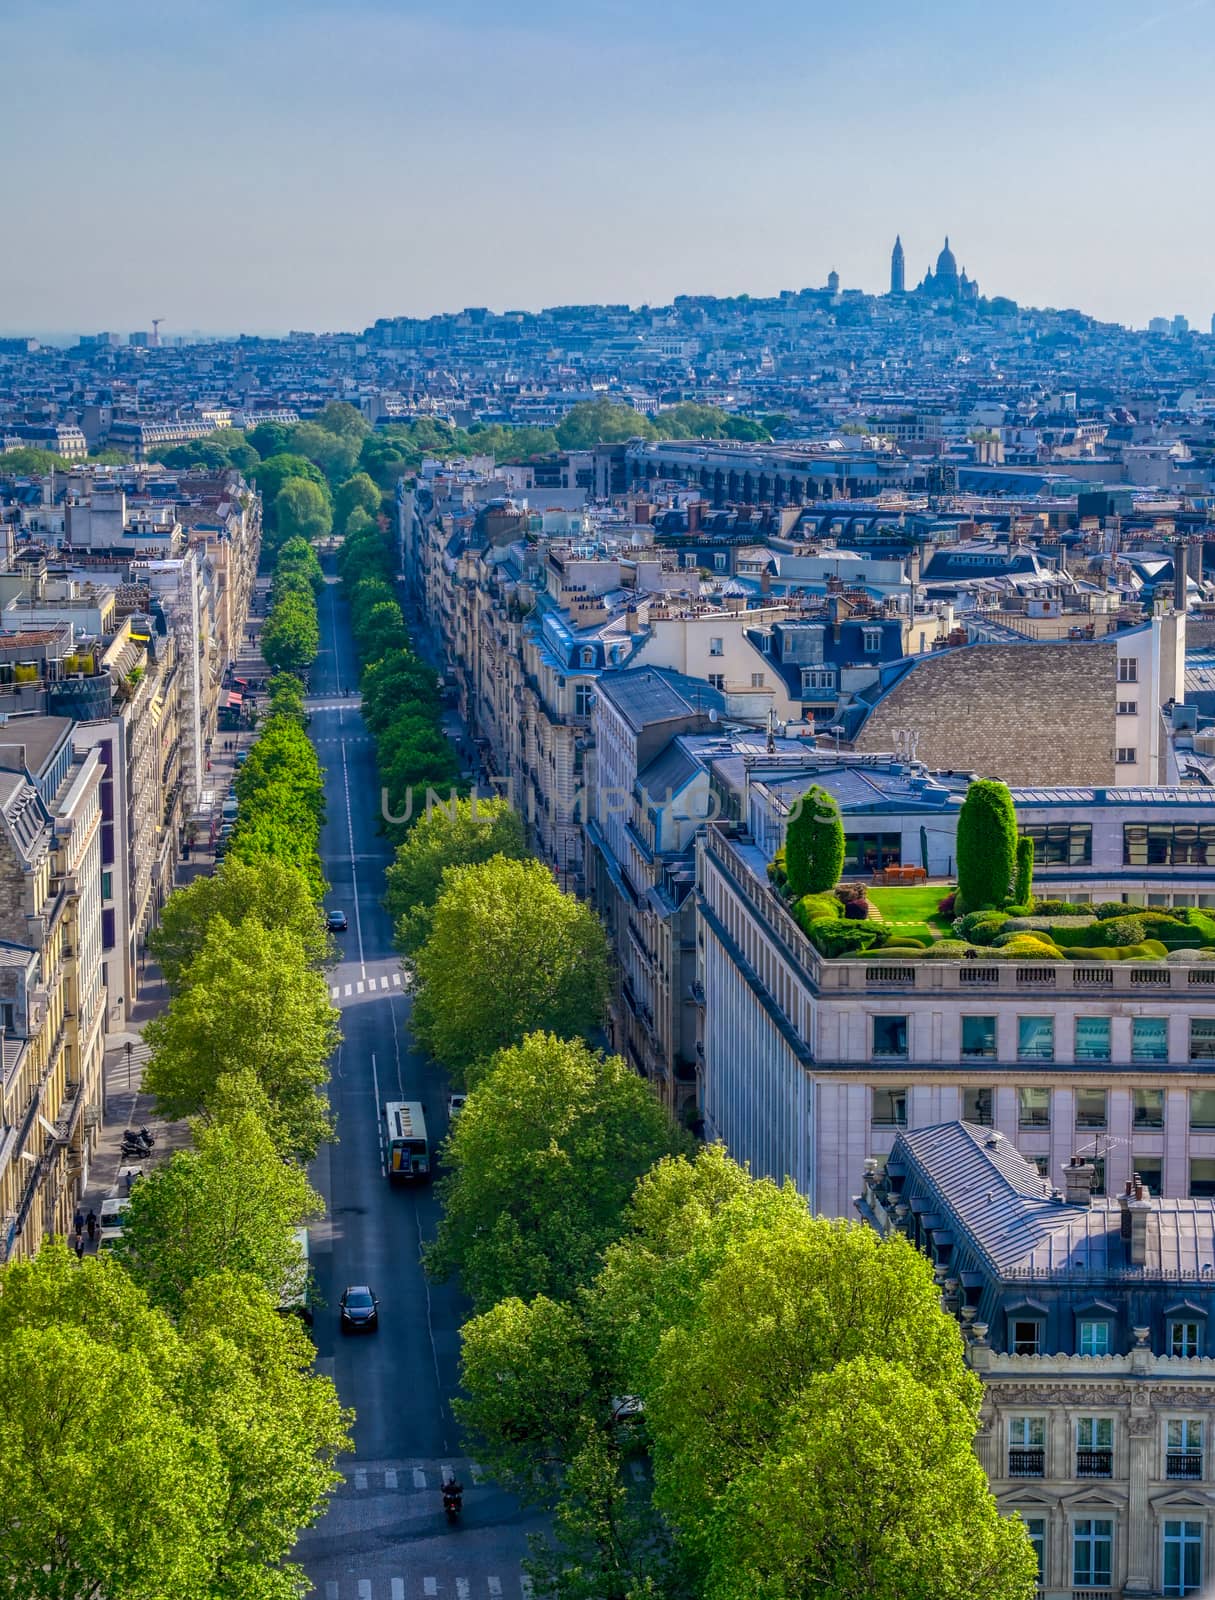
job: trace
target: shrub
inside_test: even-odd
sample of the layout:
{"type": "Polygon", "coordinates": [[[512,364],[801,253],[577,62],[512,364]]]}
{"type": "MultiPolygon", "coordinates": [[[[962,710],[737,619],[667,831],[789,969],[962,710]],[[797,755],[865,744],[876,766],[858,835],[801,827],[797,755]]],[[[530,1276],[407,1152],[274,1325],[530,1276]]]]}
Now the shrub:
{"type": "Polygon", "coordinates": [[[907,935],[896,935],[888,939],[883,947],[884,950],[897,950],[920,951],[924,948],[923,940],[907,935]]]}
{"type": "Polygon", "coordinates": [[[1013,899],[1019,904],[1028,903],[1031,899],[1034,861],[1034,843],[1032,838],[1023,836],[1017,839],[1015,855],[1015,867],[1013,885],[1013,899]]]}
{"type": "Polygon", "coordinates": [[[785,864],[790,892],[797,896],[831,890],[839,880],[845,853],[844,829],[838,806],[833,796],[819,785],[811,785],[791,813],[786,831],[785,864]]]}
{"type": "Polygon", "coordinates": [[[851,920],[865,920],[869,918],[872,910],[871,904],[867,898],[863,895],[853,896],[843,903],[844,918],[851,920]]]}
{"type": "Polygon", "coordinates": [[[940,915],[951,918],[955,915],[960,915],[963,909],[957,905],[957,896],[956,891],[950,891],[938,904],[938,911],[940,915]]]}
{"type": "Polygon", "coordinates": [[[1090,919],[1094,916],[1094,909],[1091,903],[1075,904],[1060,900],[1038,899],[1032,903],[1032,914],[1036,916],[1065,917],[1086,917],[1090,919]]]}
{"type": "Polygon", "coordinates": [[[924,958],[943,959],[955,960],[963,957],[975,948],[964,940],[940,940],[923,951],[924,958]]]}
{"type": "Polygon", "coordinates": [[[1127,917],[1106,920],[1102,930],[1106,944],[1118,947],[1140,944],[1147,934],[1143,921],[1139,917],[1127,917]]]}
{"type": "Polygon", "coordinates": [[[811,924],[825,920],[840,920],[841,906],[834,896],[819,894],[809,894],[801,897],[792,908],[793,914],[802,930],[807,932],[811,924]]]}
{"type": "Polygon", "coordinates": [[[1007,941],[1000,946],[1000,955],[1012,959],[1040,959],[1058,961],[1066,959],[1060,950],[1029,933],[1022,933],[1003,937],[1007,941]]]}
{"type": "Polygon", "coordinates": [[[884,932],[882,925],[872,921],[863,923],[849,922],[842,919],[820,919],[809,924],[804,930],[809,940],[823,957],[834,958],[864,951],[872,947],[884,932]]]}
{"type": "Polygon", "coordinates": [[[1000,911],[988,910],[969,913],[959,919],[955,924],[955,929],[963,939],[978,945],[990,945],[1007,921],[1006,915],[1000,911]]]}
{"type": "Polygon", "coordinates": [[[787,875],[785,865],[785,849],[782,845],[776,852],[773,859],[769,864],[767,870],[769,878],[778,888],[783,888],[787,882],[787,875]]]}
{"type": "Polygon", "coordinates": [[[1095,914],[1099,920],[1105,920],[1143,911],[1147,907],[1121,902],[1102,902],[1095,907],[1095,914]]]}
{"type": "Polygon", "coordinates": [[[958,817],[956,846],[958,869],[958,889],[968,907],[975,909],[1002,905],[1008,897],[1014,871],[1017,842],[1016,815],[1007,785],[995,780],[980,780],[971,784],[958,817]]]}

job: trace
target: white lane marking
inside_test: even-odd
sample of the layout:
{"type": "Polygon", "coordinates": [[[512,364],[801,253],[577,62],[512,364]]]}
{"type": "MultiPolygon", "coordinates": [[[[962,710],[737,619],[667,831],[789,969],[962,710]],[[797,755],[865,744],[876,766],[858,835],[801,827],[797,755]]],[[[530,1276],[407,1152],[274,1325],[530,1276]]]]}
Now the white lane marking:
{"type": "Polygon", "coordinates": [[[365,986],[364,982],[360,980],[355,983],[356,993],[360,995],[364,993],[365,986]]]}
{"type": "Polygon", "coordinates": [[[371,1600],[372,1594],[372,1587],[371,1580],[367,1579],[360,1579],[358,1582],[358,1592],[359,1600],[371,1600]]]}
{"type": "Polygon", "coordinates": [[[469,1600],[470,1594],[470,1584],[468,1578],[456,1578],[456,1590],[457,1600],[469,1600]]]}
{"type": "Polygon", "coordinates": [[[478,1463],[470,1461],[468,1465],[469,1473],[470,1477],[474,1484],[479,1483],[482,1478],[482,1470],[478,1463]]]}
{"type": "Polygon", "coordinates": [[[501,1580],[494,1575],[490,1575],[487,1580],[488,1584],[488,1592],[491,1597],[497,1597],[502,1595],[502,1589],[501,1580]]]}
{"type": "Polygon", "coordinates": [[[380,982],[380,986],[381,990],[387,990],[389,986],[387,975],[381,977],[380,982]]]}
{"type": "Polygon", "coordinates": [[[437,1580],[434,1576],[424,1577],[423,1584],[424,1595],[429,1596],[436,1596],[438,1592],[437,1580]]]}
{"type": "Polygon", "coordinates": [[[401,985],[401,976],[399,972],[394,972],[392,975],[392,980],[394,988],[401,985]]]}
{"type": "Polygon", "coordinates": [[[388,1490],[396,1490],[398,1485],[398,1477],[397,1472],[393,1469],[387,1469],[385,1472],[385,1488],[388,1490]]]}
{"type": "Polygon", "coordinates": [[[344,996],[349,997],[352,993],[352,984],[347,983],[344,988],[344,996]]]}
{"type": "Polygon", "coordinates": [[[371,1059],[373,1078],[374,1112],[377,1129],[377,1140],[379,1149],[381,1177],[386,1177],[385,1153],[383,1134],[383,1124],[381,1118],[381,1105],[378,1084],[378,1076],[376,1064],[376,1056],[372,1054],[371,1059]]]}
{"type": "Polygon", "coordinates": [[[355,1486],[357,1490],[366,1490],[368,1485],[368,1480],[366,1470],[356,1470],[355,1477],[355,1486]]]}
{"type": "Polygon", "coordinates": [[[452,1476],[452,1468],[447,1464],[443,1464],[440,1469],[441,1479],[442,1484],[448,1482],[452,1476]]]}
{"type": "Polygon", "coordinates": [[[425,1489],[427,1485],[426,1474],[422,1469],[415,1467],[413,1470],[413,1479],[414,1487],[418,1489],[425,1489]]]}
{"type": "Polygon", "coordinates": [[[344,790],[354,897],[354,906],[361,975],[366,978],[364,950],[361,928],[357,866],[353,829],[349,777],[345,740],[342,741],[342,766],[344,790]]]}
{"type": "Polygon", "coordinates": [[[404,1600],[405,1590],[404,1579],[400,1577],[395,1577],[391,1579],[391,1600],[404,1600]]]}

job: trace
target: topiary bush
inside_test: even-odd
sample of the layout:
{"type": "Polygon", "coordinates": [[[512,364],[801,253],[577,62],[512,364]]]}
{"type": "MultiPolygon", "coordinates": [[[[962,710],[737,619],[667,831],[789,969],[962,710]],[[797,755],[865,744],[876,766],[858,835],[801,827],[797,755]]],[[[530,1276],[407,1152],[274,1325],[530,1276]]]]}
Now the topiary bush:
{"type": "Polygon", "coordinates": [[[1145,940],[1146,932],[1144,923],[1139,917],[1125,917],[1106,920],[1101,928],[1105,944],[1117,947],[1135,945],[1145,940]]]}
{"type": "Polygon", "coordinates": [[[802,896],[792,907],[792,912],[799,926],[806,932],[814,922],[826,920],[839,920],[842,907],[833,895],[811,895],[802,896]]]}
{"type": "Polygon", "coordinates": [[[1067,901],[1046,899],[1035,899],[1032,905],[1032,914],[1036,916],[1063,917],[1085,917],[1091,920],[1095,913],[1091,903],[1073,904],[1067,901]]]}
{"type": "Polygon", "coordinates": [[[955,930],[961,938],[977,945],[990,945],[998,933],[1002,931],[1008,919],[1005,913],[992,910],[970,912],[956,921],[955,930]]]}
{"type": "Polygon", "coordinates": [[[978,780],[970,785],[958,817],[956,847],[958,870],[958,891],[969,910],[1002,906],[1008,898],[1014,872],[1018,836],[1015,812],[1008,786],[996,780],[978,780]]]}
{"type": "Polygon", "coordinates": [[[1023,836],[1018,838],[1016,845],[1012,898],[1018,905],[1031,903],[1034,859],[1034,843],[1031,837],[1023,836]]]}
{"type": "Polygon", "coordinates": [[[961,915],[963,908],[958,906],[956,891],[952,891],[938,902],[938,911],[940,915],[950,918],[956,915],[961,915]]]}
{"type": "Polygon", "coordinates": [[[861,893],[850,897],[843,904],[844,918],[851,920],[865,920],[869,918],[872,910],[871,902],[861,893]]]}
{"type": "Polygon", "coordinates": [[[808,893],[820,893],[831,890],[839,880],[845,856],[845,838],[842,820],[834,797],[819,785],[813,785],[800,798],[791,811],[786,831],[785,866],[790,892],[799,898],[808,893]]]}
{"type": "Polygon", "coordinates": [[[804,931],[808,938],[823,957],[834,958],[863,952],[873,947],[885,933],[884,926],[874,921],[862,923],[840,920],[820,919],[809,924],[804,931]]]}
{"type": "Polygon", "coordinates": [[[1105,920],[1139,912],[1148,909],[1144,906],[1121,902],[1102,902],[1095,907],[1095,914],[1099,920],[1105,920]]]}
{"type": "Polygon", "coordinates": [[[1000,956],[1012,959],[1031,959],[1061,961],[1066,959],[1062,952],[1052,944],[1046,942],[1030,933],[1015,933],[1011,935],[1004,935],[997,941],[1000,956]]]}
{"type": "Polygon", "coordinates": [[[775,853],[773,859],[768,865],[767,872],[770,880],[778,888],[784,888],[787,882],[787,875],[785,865],[785,848],[783,844],[775,853]]]}
{"type": "Polygon", "coordinates": [[[946,939],[937,941],[922,952],[924,958],[957,960],[964,957],[970,952],[974,952],[974,947],[963,940],[950,940],[946,939]]]}

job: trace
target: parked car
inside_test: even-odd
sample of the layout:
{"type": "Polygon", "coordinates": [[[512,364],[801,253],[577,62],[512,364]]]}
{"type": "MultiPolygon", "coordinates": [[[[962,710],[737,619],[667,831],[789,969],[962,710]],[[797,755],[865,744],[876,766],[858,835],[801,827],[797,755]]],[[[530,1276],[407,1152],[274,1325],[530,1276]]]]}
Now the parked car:
{"type": "Polygon", "coordinates": [[[329,932],[346,932],[348,927],[348,921],[346,913],[339,909],[332,909],[327,912],[326,924],[329,932]]]}
{"type": "Polygon", "coordinates": [[[449,1119],[453,1121],[457,1118],[464,1108],[467,1096],[462,1093],[453,1093],[448,1096],[448,1103],[449,1119]]]}
{"type": "Polygon", "coordinates": [[[356,1285],[345,1288],[340,1299],[340,1323],[343,1333],[373,1331],[378,1328],[378,1299],[367,1285],[356,1285]]]}

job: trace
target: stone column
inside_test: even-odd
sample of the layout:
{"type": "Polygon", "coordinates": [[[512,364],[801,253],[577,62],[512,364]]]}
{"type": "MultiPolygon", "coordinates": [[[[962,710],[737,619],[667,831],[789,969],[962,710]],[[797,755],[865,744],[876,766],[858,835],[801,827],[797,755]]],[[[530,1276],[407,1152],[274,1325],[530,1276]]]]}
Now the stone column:
{"type": "Polygon", "coordinates": [[[1149,1408],[1144,1390],[1135,1390],[1135,1403],[1128,1421],[1128,1443],[1129,1471],[1127,1525],[1122,1538],[1126,1552],[1124,1590],[1127,1595],[1153,1592],[1151,1520],[1148,1505],[1148,1487],[1151,1476],[1158,1424],[1149,1408]],[[1144,1398],[1144,1408],[1140,1409],[1139,1401],[1141,1394],[1144,1398]]]}

